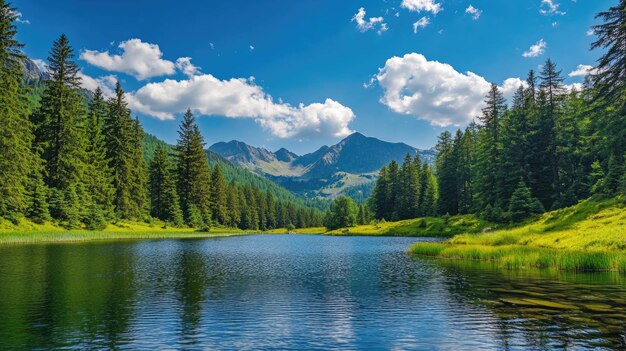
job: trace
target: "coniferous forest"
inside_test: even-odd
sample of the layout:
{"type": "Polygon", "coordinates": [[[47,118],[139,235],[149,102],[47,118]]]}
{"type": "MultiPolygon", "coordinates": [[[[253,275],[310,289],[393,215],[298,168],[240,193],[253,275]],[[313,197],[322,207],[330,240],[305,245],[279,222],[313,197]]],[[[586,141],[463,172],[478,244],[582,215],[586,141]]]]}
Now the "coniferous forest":
{"type": "Polygon", "coordinates": [[[426,216],[466,214],[477,214],[492,222],[517,222],[539,213],[571,206],[591,196],[610,197],[626,194],[626,31],[626,1],[621,1],[618,5],[596,15],[603,23],[592,28],[597,38],[591,48],[603,52],[596,66],[581,88],[567,87],[563,84],[564,76],[556,63],[548,58],[540,72],[529,71],[525,85],[519,87],[509,107],[498,85],[493,84],[485,98],[482,113],[464,130],[457,130],[454,134],[446,131],[439,136],[436,161],[432,167],[408,156],[401,166],[394,161],[382,169],[369,203],[377,219],[396,220],[426,216]]]}
{"type": "Polygon", "coordinates": [[[0,116],[0,217],[17,222],[23,217],[38,223],[54,221],[69,229],[84,228],[94,230],[102,229],[109,223],[124,220],[148,222],[158,219],[171,226],[180,227],[185,226],[206,229],[213,225],[252,230],[318,226],[322,224],[319,210],[291,201],[277,200],[272,192],[250,185],[227,181],[219,165],[209,166],[204,141],[191,110],[185,112],[175,148],[157,145],[148,163],[144,154],[145,136],[138,118],[134,118],[126,103],[124,91],[118,81],[113,97],[106,99],[99,88],[92,95],[81,89],[79,71],[74,51],[67,36],[61,35],[53,44],[48,57],[48,72],[50,79],[35,91],[25,82],[23,44],[15,40],[17,11],[2,0],[0,7],[0,116]]]}

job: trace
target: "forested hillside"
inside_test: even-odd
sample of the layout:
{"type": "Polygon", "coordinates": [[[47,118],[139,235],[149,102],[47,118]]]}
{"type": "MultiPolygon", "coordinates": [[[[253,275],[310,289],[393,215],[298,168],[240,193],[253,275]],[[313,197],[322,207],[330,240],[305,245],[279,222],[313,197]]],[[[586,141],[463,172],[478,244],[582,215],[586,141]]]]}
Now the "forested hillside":
{"type": "MultiPolygon", "coordinates": [[[[592,28],[597,38],[591,47],[602,55],[582,86],[565,86],[563,73],[552,60],[548,59],[538,73],[531,69],[524,84],[520,86],[509,105],[497,85],[493,84],[485,99],[481,115],[464,130],[458,130],[453,134],[447,131],[441,133],[436,149],[437,155],[433,167],[408,154],[401,166],[395,160],[382,169],[368,204],[377,219],[398,220],[427,216],[466,214],[476,214],[491,222],[519,222],[533,215],[574,205],[592,196],[610,198],[626,194],[626,34],[626,0],[596,16],[604,22],[592,28]]],[[[357,216],[354,208],[352,216],[357,216]]]]}
{"type": "Polygon", "coordinates": [[[124,91],[118,81],[113,98],[105,99],[100,89],[88,94],[80,87],[81,80],[74,52],[66,35],[61,35],[53,44],[45,73],[25,74],[37,70],[21,51],[23,44],[15,40],[17,10],[0,0],[0,92],[0,136],[0,217],[16,223],[25,218],[38,223],[55,222],[67,228],[103,229],[108,223],[125,220],[151,221],[154,217],[170,225],[206,228],[215,225],[255,230],[282,227],[302,227],[320,225],[320,212],[277,186],[244,170],[238,170],[215,154],[206,152],[204,142],[190,110],[186,112],[180,127],[177,145],[173,147],[145,134],[139,121],[128,108],[124,91]]]}

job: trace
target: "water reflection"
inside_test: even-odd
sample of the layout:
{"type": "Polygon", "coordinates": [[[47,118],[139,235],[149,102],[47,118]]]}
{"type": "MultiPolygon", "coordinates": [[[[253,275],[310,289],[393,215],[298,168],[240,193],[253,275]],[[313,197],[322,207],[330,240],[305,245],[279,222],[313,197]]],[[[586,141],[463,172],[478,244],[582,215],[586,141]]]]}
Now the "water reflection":
{"type": "Polygon", "coordinates": [[[251,236],[205,240],[174,240],[88,244],[0,247],[0,349],[173,349],[188,350],[211,349],[490,349],[523,350],[624,348],[626,309],[626,284],[624,276],[609,274],[582,275],[501,271],[489,266],[410,258],[404,251],[416,239],[404,238],[340,238],[313,236],[251,236]]]}

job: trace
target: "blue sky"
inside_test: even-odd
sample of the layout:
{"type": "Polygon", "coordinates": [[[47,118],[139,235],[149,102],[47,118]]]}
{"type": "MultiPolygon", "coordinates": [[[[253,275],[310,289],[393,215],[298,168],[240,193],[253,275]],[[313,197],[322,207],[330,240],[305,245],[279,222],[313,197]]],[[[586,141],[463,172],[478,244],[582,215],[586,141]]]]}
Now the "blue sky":
{"type": "Polygon", "coordinates": [[[311,152],[324,144],[333,144],[353,130],[389,141],[401,141],[420,148],[432,147],[441,130],[464,126],[480,108],[480,101],[487,82],[495,82],[509,93],[531,68],[536,69],[549,57],[555,60],[570,84],[583,82],[585,68],[578,65],[593,65],[599,53],[588,51],[593,37],[587,33],[596,13],[615,4],[617,0],[448,0],[288,1],[284,0],[176,1],[147,0],[73,1],[13,0],[22,16],[19,26],[19,39],[27,44],[25,51],[33,59],[45,59],[52,42],[60,33],[66,33],[77,52],[87,88],[97,83],[107,87],[118,78],[129,93],[131,105],[147,131],[173,143],[181,114],[185,107],[193,107],[208,144],[236,139],[272,150],[285,147],[299,153],[311,152]]]}

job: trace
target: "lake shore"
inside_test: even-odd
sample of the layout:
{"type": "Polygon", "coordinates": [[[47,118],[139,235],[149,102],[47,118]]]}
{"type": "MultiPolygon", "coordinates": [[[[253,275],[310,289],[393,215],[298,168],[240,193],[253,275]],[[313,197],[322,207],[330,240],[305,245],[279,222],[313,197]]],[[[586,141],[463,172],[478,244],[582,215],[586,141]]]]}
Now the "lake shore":
{"type": "Polygon", "coordinates": [[[603,201],[587,200],[573,207],[547,213],[535,220],[515,228],[477,234],[463,234],[441,243],[416,243],[407,250],[410,254],[448,259],[491,261],[504,268],[511,269],[548,268],[569,271],[614,271],[626,273],[626,210],[621,198],[603,201]]]}

